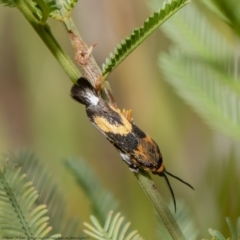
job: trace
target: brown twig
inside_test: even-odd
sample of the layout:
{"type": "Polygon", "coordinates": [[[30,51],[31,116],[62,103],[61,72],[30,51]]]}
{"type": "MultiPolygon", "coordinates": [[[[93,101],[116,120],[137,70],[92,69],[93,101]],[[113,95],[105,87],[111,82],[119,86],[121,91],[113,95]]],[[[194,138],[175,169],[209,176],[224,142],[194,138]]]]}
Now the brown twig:
{"type": "Polygon", "coordinates": [[[100,69],[96,63],[92,55],[92,53],[93,49],[96,44],[94,44],[89,47],[87,46],[79,35],[78,33],[73,33],[73,31],[68,31],[71,42],[72,45],[75,53],[75,58],[78,64],[80,65],[84,72],[84,76],[88,79],[105,101],[117,108],[117,105],[114,99],[110,86],[107,81],[103,81],[102,74],[100,69]]]}
{"type": "Polygon", "coordinates": [[[78,64],[80,65],[84,72],[84,76],[89,80],[94,87],[100,86],[99,85],[99,81],[101,81],[101,71],[97,64],[96,63],[92,55],[93,48],[95,45],[88,47],[81,38],[80,36],[70,31],[69,34],[70,39],[75,53],[75,58],[78,64]]]}

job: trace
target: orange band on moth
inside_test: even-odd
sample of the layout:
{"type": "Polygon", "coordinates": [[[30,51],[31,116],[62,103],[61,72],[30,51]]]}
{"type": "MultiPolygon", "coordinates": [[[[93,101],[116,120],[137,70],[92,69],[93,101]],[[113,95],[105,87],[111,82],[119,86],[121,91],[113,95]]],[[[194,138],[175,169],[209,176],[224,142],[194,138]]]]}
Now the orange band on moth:
{"type": "Polygon", "coordinates": [[[123,124],[111,124],[108,120],[108,119],[102,116],[95,116],[93,119],[94,123],[97,125],[100,130],[106,133],[110,132],[115,134],[126,135],[132,132],[132,126],[127,119],[122,116],[121,116],[123,124]]]}

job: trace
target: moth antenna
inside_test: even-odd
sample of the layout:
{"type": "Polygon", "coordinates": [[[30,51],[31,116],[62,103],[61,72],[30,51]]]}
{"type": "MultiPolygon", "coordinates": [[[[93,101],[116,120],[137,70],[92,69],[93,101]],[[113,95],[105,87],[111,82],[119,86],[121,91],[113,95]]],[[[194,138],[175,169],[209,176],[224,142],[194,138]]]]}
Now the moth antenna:
{"type": "Polygon", "coordinates": [[[194,190],[194,189],[191,185],[180,178],[167,171],[166,172],[166,168],[164,172],[165,173],[174,178],[178,180],[183,183],[189,187],[194,190]]]}
{"type": "Polygon", "coordinates": [[[173,199],[175,212],[176,212],[176,201],[174,193],[169,181],[166,175],[164,174],[166,172],[165,170],[164,173],[163,173],[162,174],[162,175],[165,179],[169,188],[170,191],[173,199]]]}

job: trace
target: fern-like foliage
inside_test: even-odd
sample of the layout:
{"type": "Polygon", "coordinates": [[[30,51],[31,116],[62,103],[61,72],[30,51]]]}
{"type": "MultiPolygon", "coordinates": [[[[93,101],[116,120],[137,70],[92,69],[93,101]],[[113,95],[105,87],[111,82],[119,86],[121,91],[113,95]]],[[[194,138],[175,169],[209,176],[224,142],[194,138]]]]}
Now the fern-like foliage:
{"type": "Polygon", "coordinates": [[[239,12],[237,11],[240,7],[240,2],[237,0],[230,1],[208,0],[202,0],[203,4],[204,3],[214,12],[222,19],[234,28],[239,37],[240,35],[240,19],[239,12]]]}
{"type": "MultiPolygon", "coordinates": [[[[196,240],[198,239],[199,231],[196,225],[186,204],[185,204],[181,201],[178,200],[178,207],[177,211],[174,215],[174,217],[184,235],[186,239],[196,240]]],[[[158,239],[171,240],[173,239],[164,225],[161,219],[158,216],[158,219],[160,223],[157,228],[157,233],[158,239]]],[[[173,203],[171,202],[170,201],[169,208],[170,209],[174,209],[173,203]]]]}
{"type": "Polygon", "coordinates": [[[48,226],[48,220],[49,218],[45,215],[47,211],[46,205],[40,205],[34,208],[34,204],[38,196],[37,192],[30,181],[26,181],[26,174],[22,174],[20,168],[15,166],[11,163],[6,163],[0,172],[0,236],[7,236],[12,238],[21,236],[30,239],[37,237],[43,238],[47,238],[60,237],[59,233],[50,237],[49,234],[52,228],[48,226]]]}
{"type": "MultiPolygon", "coordinates": [[[[226,16],[226,12],[221,10],[224,10],[220,8],[219,8],[218,4],[216,3],[219,2],[219,1],[212,0],[208,1],[210,0],[202,0],[202,4],[203,3],[213,12],[220,18],[224,21],[229,24],[231,24],[231,22],[227,15],[226,16]]],[[[234,7],[238,7],[236,5],[238,1],[233,1],[232,4],[236,3],[234,7]]],[[[224,2],[226,3],[230,1],[220,1],[220,3],[220,4],[224,2]]],[[[226,9],[227,8],[224,8],[225,11],[226,9]]]]}
{"type": "Polygon", "coordinates": [[[160,10],[155,12],[150,17],[145,20],[144,25],[139,28],[134,29],[130,36],[125,39],[119,44],[118,44],[113,53],[110,54],[109,58],[107,58],[105,63],[102,68],[102,75],[106,78],[109,73],[115,68],[134,50],[147,38],[161,25],[175,13],[188,3],[191,2],[188,0],[174,0],[167,2],[165,2],[160,10]]]}
{"type": "Polygon", "coordinates": [[[103,227],[99,221],[98,221],[96,217],[92,216],[90,218],[92,222],[93,225],[87,224],[89,223],[84,223],[85,227],[89,229],[85,229],[84,232],[95,239],[102,240],[144,240],[137,232],[136,230],[131,232],[127,234],[128,229],[130,225],[130,222],[123,224],[124,218],[125,217],[122,217],[120,213],[115,214],[114,216],[112,210],[108,215],[104,225],[103,227]]]}
{"type": "Polygon", "coordinates": [[[75,6],[78,1],[79,0],[57,0],[57,2],[59,7],[60,8],[56,11],[51,12],[51,17],[61,21],[65,21],[67,19],[71,16],[71,12],[72,10],[75,6]]]}
{"type": "Polygon", "coordinates": [[[57,2],[56,0],[34,0],[35,4],[36,2],[36,7],[41,11],[39,12],[38,10],[38,13],[40,16],[41,23],[45,23],[50,15],[51,14],[60,8],[60,6],[57,2]]]}
{"type": "Polygon", "coordinates": [[[37,189],[39,193],[39,198],[35,200],[35,205],[42,203],[46,204],[48,207],[48,216],[50,217],[49,222],[53,229],[53,233],[62,232],[63,237],[68,236],[81,236],[81,231],[79,228],[80,222],[80,218],[70,218],[66,216],[66,209],[67,203],[63,193],[59,192],[58,184],[54,178],[53,174],[47,168],[42,165],[40,161],[35,154],[27,150],[22,150],[17,154],[11,153],[5,154],[5,158],[7,158],[21,166],[23,170],[27,175],[25,180],[32,181],[34,185],[37,189]]]}
{"type": "Polygon", "coordinates": [[[192,60],[203,60],[218,66],[223,66],[221,65],[229,66],[233,61],[234,48],[231,45],[219,31],[218,31],[210,24],[208,19],[202,15],[194,4],[190,4],[185,8],[177,14],[175,15],[160,28],[171,40],[175,45],[189,56],[196,57],[192,60]]]}
{"type": "Polygon", "coordinates": [[[236,226],[234,226],[230,218],[228,218],[227,216],[226,221],[230,230],[232,240],[236,240],[234,239],[239,240],[240,238],[240,217],[238,217],[237,221],[236,226]]]}
{"type": "Polygon", "coordinates": [[[160,56],[159,65],[165,74],[167,80],[176,90],[180,97],[184,99],[210,126],[226,134],[235,139],[240,140],[240,90],[239,65],[234,47],[218,32],[213,28],[194,6],[189,6],[187,10],[185,9],[175,16],[162,27],[163,30],[176,46],[171,49],[169,54],[163,54],[160,56]]]}
{"type": "Polygon", "coordinates": [[[78,183],[83,190],[90,201],[92,209],[93,214],[99,219],[101,223],[104,223],[105,216],[106,212],[108,212],[112,210],[116,210],[118,207],[118,201],[115,199],[111,193],[104,189],[98,179],[93,172],[93,171],[83,160],[67,159],[66,162],[67,166],[76,179],[78,183]]]}
{"type": "Polygon", "coordinates": [[[29,8],[34,16],[36,17],[36,20],[40,21],[41,24],[45,24],[47,20],[50,15],[51,14],[60,8],[60,6],[56,1],[58,0],[25,0],[27,1],[19,0],[0,0],[0,4],[2,4],[5,6],[14,7],[18,7],[20,3],[21,4],[25,4],[25,6],[29,8]]]}
{"type": "Polygon", "coordinates": [[[240,238],[240,216],[237,220],[236,226],[235,227],[230,218],[226,218],[227,223],[230,230],[231,236],[231,238],[228,238],[226,239],[219,231],[211,229],[210,227],[209,232],[212,237],[212,239],[211,240],[239,240],[240,238]]]}
{"type": "Polygon", "coordinates": [[[201,115],[210,126],[240,141],[240,110],[239,106],[240,102],[240,96],[238,92],[239,86],[233,90],[233,85],[238,85],[237,82],[231,81],[230,77],[224,78],[226,76],[218,72],[218,71],[206,64],[193,62],[190,58],[183,57],[180,51],[173,51],[168,55],[163,54],[160,58],[160,64],[166,76],[167,81],[176,89],[179,96],[183,98],[197,113],[201,115]],[[230,79],[229,84],[223,82],[230,79]]]}
{"type": "Polygon", "coordinates": [[[0,0],[0,4],[2,4],[4,6],[12,7],[16,7],[16,5],[15,0],[0,0]]]}
{"type": "Polygon", "coordinates": [[[78,0],[25,0],[27,1],[21,0],[0,0],[0,4],[11,7],[18,7],[19,4],[23,4],[30,9],[32,13],[41,24],[45,24],[48,18],[51,17],[61,21],[65,21],[67,19],[71,16],[71,12],[78,0]]]}

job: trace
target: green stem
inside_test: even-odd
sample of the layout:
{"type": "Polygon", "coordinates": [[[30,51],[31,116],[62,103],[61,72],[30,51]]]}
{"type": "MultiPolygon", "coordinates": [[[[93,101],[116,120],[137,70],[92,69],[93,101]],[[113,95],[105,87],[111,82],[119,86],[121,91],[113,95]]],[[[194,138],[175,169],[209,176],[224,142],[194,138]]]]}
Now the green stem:
{"type": "Polygon", "coordinates": [[[186,240],[176,221],[173,216],[163,198],[160,194],[155,184],[151,178],[149,173],[145,171],[142,170],[138,172],[140,173],[135,174],[139,182],[139,183],[154,206],[165,225],[173,239],[176,240],[186,240]]]}
{"type": "Polygon", "coordinates": [[[76,27],[76,26],[72,18],[70,16],[69,18],[65,18],[63,22],[65,27],[66,28],[68,32],[72,32],[76,35],[80,36],[80,35],[77,28],[76,27]]]}
{"type": "Polygon", "coordinates": [[[42,25],[36,18],[31,11],[24,1],[19,1],[17,6],[27,20],[32,26],[37,33],[57,60],[69,77],[74,84],[77,80],[81,75],[81,74],[70,58],[63,50],[51,32],[49,25],[47,24],[42,25]]]}

